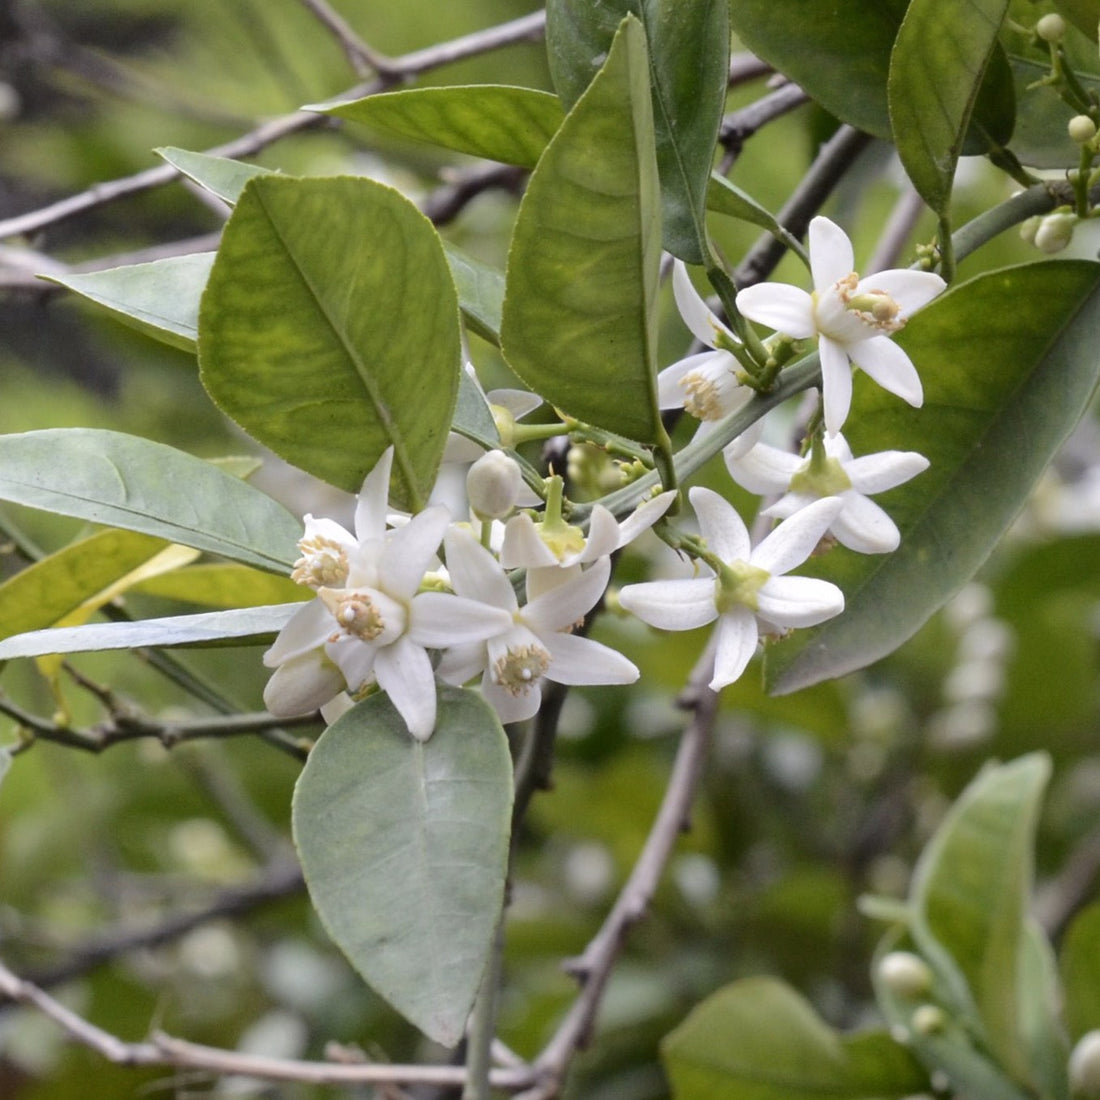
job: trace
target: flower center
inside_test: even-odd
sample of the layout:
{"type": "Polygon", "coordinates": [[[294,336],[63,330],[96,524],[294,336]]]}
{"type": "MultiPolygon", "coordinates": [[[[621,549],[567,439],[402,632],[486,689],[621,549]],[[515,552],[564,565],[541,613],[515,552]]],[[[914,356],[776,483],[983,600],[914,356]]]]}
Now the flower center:
{"type": "Polygon", "coordinates": [[[496,661],[493,668],[493,680],[512,696],[526,695],[542,676],[548,671],[551,661],[549,653],[539,645],[529,644],[509,648],[504,656],[496,661]]]}
{"type": "Polygon", "coordinates": [[[340,587],[348,576],[348,562],[345,550],[334,541],[319,535],[299,540],[298,547],[302,555],[295,563],[291,578],[296,583],[316,589],[323,587],[340,587]]]}
{"type": "Polygon", "coordinates": [[[852,272],[836,283],[833,288],[843,305],[844,309],[852,313],[868,326],[884,333],[892,334],[904,327],[905,319],[901,317],[901,307],[887,291],[870,288],[858,294],[855,293],[859,280],[858,273],[852,272]]]}
{"type": "Polygon", "coordinates": [[[790,491],[804,493],[818,497],[826,497],[836,495],[851,488],[851,481],[837,458],[826,457],[819,461],[814,457],[810,457],[792,477],[789,484],[790,491]]]}
{"type": "Polygon", "coordinates": [[[329,637],[328,642],[336,642],[344,638],[353,638],[366,642],[376,642],[386,634],[382,644],[400,635],[405,627],[404,615],[401,606],[383,593],[368,589],[348,590],[321,588],[318,594],[341,628],[329,637]]]}
{"type": "Polygon", "coordinates": [[[716,369],[712,366],[689,371],[678,383],[685,393],[684,406],[686,412],[700,420],[707,421],[720,419],[730,411],[733,392],[738,384],[733,372],[723,367],[716,369]]]}
{"type": "Polygon", "coordinates": [[[731,563],[723,564],[716,579],[716,607],[720,614],[729,610],[736,606],[744,606],[754,611],[758,608],[757,592],[770,577],[770,573],[766,570],[739,559],[731,563]]]}

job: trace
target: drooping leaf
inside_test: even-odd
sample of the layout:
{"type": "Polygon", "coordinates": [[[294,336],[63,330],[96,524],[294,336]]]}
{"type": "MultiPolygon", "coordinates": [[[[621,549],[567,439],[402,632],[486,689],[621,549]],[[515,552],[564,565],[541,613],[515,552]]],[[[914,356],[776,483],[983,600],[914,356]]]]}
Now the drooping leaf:
{"type": "Polygon", "coordinates": [[[569,415],[641,441],[654,442],[662,432],[655,393],[657,296],[660,243],[658,193],[644,33],[638,21],[628,16],[618,32],[605,65],[567,117],[532,176],[517,217],[509,258],[501,334],[505,359],[530,387],[569,415]]]}
{"type": "Polygon", "coordinates": [[[1041,798],[1051,770],[1049,757],[1036,753],[1006,764],[985,769],[958,798],[924,851],[914,872],[910,895],[913,917],[909,929],[921,953],[932,959],[946,951],[965,980],[991,1050],[1018,1080],[1028,1081],[1030,1071],[1021,1042],[1021,967],[1029,933],[1026,918],[1032,885],[1033,850],[1041,798]]]}
{"type": "Polygon", "coordinates": [[[237,160],[189,151],[173,147],[163,147],[153,150],[163,159],[207,191],[231,205],[236,203],[246,183],[253,177],[272,174],[270,169],[237,160]]]}
{"type": "Polygon", "coordinates": [[[300,607],[298,603],[276,605],[128,622],[117,622],[32,631],[0,641],[0,661],[25,657],[37,657],[53,654],[153,647],[193,646],[232,640],[232,644],[239,645],[270,641],[300,607]]]}
{"type": "Polygon", "coordinates": [[[210,563],[190,566],[142,580],[129,588],[130,593],[199,604],[211,607],[250,607],[307,600],[313,597],[313,591],[286,578],[235,564],[210,563]]]}
{"type": "Polygon", "coordinates": [[[294,546],[301,535],[301,523],[273,499],[213,465],[162,444],[116,432],[93,429],[54,429],[0,436],[0,499],[168,540],[274,572],[289,573],[297,556],[294,546]]]}
{"type": "Polygon", "coordinates": [[[564,105],[571,109],[589,85],[607,55],[621,19],[629,13],[643,22],[648,46],[655,137],[661,189],[664,247],[687,263],[706,263],[708,251],[704,221],[707,189],[726,94],[729,56],[729,0],[570,0],[552,0],[547,5],[547,44],[552,78],[564,105]]]}
{"type": "Polygon", "coordinates": [[[663,1058],[672,1083],[674,1100],[804,1100],[886,1100],[910,1096],[928,1089],[928,1075],[905,1049],[883,1032],[867,1032],[844,1036],[830,1029],[800,995],[776,978],[760,977],[736,981],[704,1000],[662,1044],[663,1058]]]}
{"type": "MultiPolygon", "coordinates": [[[[888,97],[892,132],[902,164],[918,192],[933,209],[943,215],[949,202],[955,169],[969,121],[1010,0],[967,0],[951,6],[949,18],[942,0],[911,0],[900,28],[890,59],[888,97]]],[[[1011,118],[1007,126],[999,126],[995,139],[1003,143],[1011,133],[1011,118]]],[[[1006,89],[1002,89],[1002,97],[1013,93],[1010,75],[1006,89]]]]}
{"type": "Polygon", "coordinates": [[[1071,1038],[1075,1042],[1088,1032],[1100,1028],[1100,903],[1094,903],[1080,911],[1069,926],[1062,947],[1059,963],[1065,1000],[1065,1015],[1071,1038]]]}
{"type": "Polygon", "coordinates": [[[564,117],[561,105],[553,94],[529,88],[497,85],[476,85],[420,88],[371,95],[361,99],[309,108],[399,135],[431,143],[474,156],[530,168],[534,166],[564,117]]]}
{"type": "Polygon", "coordinates": [[[228,222],[200,309],[199,357],[203,382],[216,403],[248,432],[297,467],[353,492],[389,445],[394,446],[395,491],[413,508],[427,499],[442,453],[457,391],[460,353],[459,317],[454,287],[438,235],[427,219],[400,193],[365,178],[298,179],[267,176],[250,180],[228,222]]]}
{"type": "Polygon", "coordinates": [[[768,210],[731,181],[716,173],[712,173],[707,196],[707,207],[715,212],[746,221],[765,229],[782,242],[808,265],[808,256],[802,244],[785,229],[768,210]]]}
{"type": "Polygon", "coordinates": [[[489,342],[499,346],[501,320],[505,283],[504,276],[497,270],[467,254],[449,242],[444,241],[444,250],[457,291],[460,307],[469,329],[489,342]]]}
{"type": "Polygon", "coordinates": [[[368,697],[328,728],[312,750],[294,791],[293,831],[312,900],[329,934],[368,983],[429,1037],[449,1047],[459,1042],[482,976],[501,911],[507,859],[512,794],[511,763],[504,733],[493,711],[473,692],[440,686],[437,728],[428,742],[414,740],[385,694],[368,697]]]}
{"type": "Polygon", "coordinates": [[[24,569],[0,585],[0,638],[46,627],[56,622],[91,597],[167,546],[166,541],[128,531],[107,530],[99,532],[70,545],[24,569]]]}
{"type": "Polygon", "coordinates": [[[81,274],[43,276],[77,293],[112,312],[119,320],[153,338],[186,351],[194,351],[197,338],[199,302],[214,261],[214,253],[202,252],[81,274]]]}
{"type": "Polygon", "coordinates": [[[931,467],[911,482],[876,498],[895,520],[903,536],[899,550],[884,556],[860,556],[837,548],[820,560],[814,571],[839,583],[846,595],[846,610],[840,617],[809,631],[799,631],[768,649],[766,668],[769,689],[782,694],[870,664],[903,643],[976,572],[1020,509],[1037,479],[1081,416],[1100,378],[1095,349],[1100,338],[1100,265],[1082,261],[1050,261],[982,274],[954,289],[920,312],[897,338],[922,373],[925,407],[914,410],[857,375],[855,401],[844,433],[857,455],[897,448],[918,451],[930,459],[931,467]]]}

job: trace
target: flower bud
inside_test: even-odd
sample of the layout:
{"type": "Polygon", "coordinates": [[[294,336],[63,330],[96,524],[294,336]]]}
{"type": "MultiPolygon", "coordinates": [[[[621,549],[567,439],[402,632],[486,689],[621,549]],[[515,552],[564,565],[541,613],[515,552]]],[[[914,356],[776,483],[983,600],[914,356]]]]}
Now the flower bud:
{"type": "Polygon", "coordinates": [[[501,519],[513,510],[520,490],[522,478],[520,468],[513,459],[499,449],[487,452],[472,465],[467,475],[467,494],[472,511],[479,520],[501,519]]]}
{"type": "Polygon", "coordinates": [[[1045,253],[1051,254],[1062,250],[1070,243],[1077,220],[1074,214],[1067,212],[1057,212],[1046,216],[1039,225],[1034,241],[1035,246],[1045,253]]]}
{"type": "Polygon", "coordinates": [[[299,655],[280,664],[264,688],[263,695],[265,705],[270,713],[278,717],[291,717],[311,713],[327,703],[345,689],[345,682],[341,672],[325,655],[322,648],[299,655]]]}
{"type": "Polygon", "coordinates": [[[1037,231],[1043,219],[1039,216],[1033,216],[1022,222],[1019,226],[1019,235],[1023,241],[1029,244],[1034,244],[1037,231]]]}
{"type": "Polygon", "coordinates": [[[1058,13],[1049,13],[1041,18],[1036,25],[1036,32],[1041,39],[1055,45],[1063,40],[1066,30],[1066,22],[1058,13]]]}
{"type": "Polygon", "coordinates": [[[1070,119],[1067,128],[1070,139],[1077,144],[1083,145],[1089,142],[1096,136],[1097,126],[1095,122],[1089,115],[1080,114],[1070,119]]]}
{"type": "Polygon", "coordinates": [[[1087,1032],[1077,1043],[1071,1054],[1069,1062],[1069,1076],[1072,1095],[1078,1100],[1098,1100],[1100,1096],[1100,1029],[1087,1032]]]}
{"type": "Polygon", "coordinates": [[[929,1004],[924,1004],[916,1009],[911,1020],[912,1030],[919,1035],[928,1036],[942,1033],[947,1023],[947,1017],[943,1010],[937,1006],[929,1004]]]}
{"type": "Polygon", "coordinates": [[[902,951],[893,951],[884,956],[878,964],[878,976],[888,991],[896,996],[907,999],[915,999],[926,995],[932,987],[932,973],[926,962],[914,953],[902,951]]]}

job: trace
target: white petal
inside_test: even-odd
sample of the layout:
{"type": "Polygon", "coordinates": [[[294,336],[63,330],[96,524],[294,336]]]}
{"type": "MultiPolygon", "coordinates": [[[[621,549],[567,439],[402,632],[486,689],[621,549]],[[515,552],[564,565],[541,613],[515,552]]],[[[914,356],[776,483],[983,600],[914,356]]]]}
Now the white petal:
{"type": "Polygon", "coordinates": [[[619,592],[620,604],[650,626],[666,630],[683,630],[694,629],[713,621],[718,615],[715,602],[716,591],[714,578],[685,578],[628,585],[619,592]]]}
{"type": "Polygon", "coordinates": [[[509,519],[505,527],[505,533],[500,555],[501,565],[507,569],[557,566],[560,562],[540,536],[534,522],[529,515],[522,513],[509,519]]]}
{"type": "Polygon", "coordinates": [[[858,295],[873,290],[885,291],[901,308],[903,316],[907,317],[928,303],[945,289],[947,283],[936,273],[895,269],[876,273],[860,280],[854,293],[858,295]]]}
{"type": "Polygon", "coordinates": [[[555,682],[571,685],[624,684],[635,682],[640,674],[637,667],[623,655],[607,646],[589,639],[564,633],[558,633],[541,638],[551,656],[551,664],[546,676],[555,682]]]}
{"type": "Polygon", "coordinates": [[[728,330],[708,307],[693,285],[683,262],[677,259],[673,266],[672,280],[674,297],[678,309],[685,324],[695,337],[710,348],[716,345],[716,327],[728,334],[728,330]]]}
{"type": "Polygon", "coordinates": [[[444,538],[448,572],[455,591],[458,595],[513,612],[519,608],[513,587],[494,556],[479,543],[468,527],[450,526],[444,538]]]}
{"type": "Polygon", "coordinates": [[[558,588],[567,583],[572,579],[580,576],[584,570],[578,562],[566,567],[557,566],[541,568],[530,568],[526,570],[526,601],[528,605],[541,596],[558,588]]]}
{"type": "Polygon", "coordinates": [[[475,676],[484,671],[488,662],[486,645],[482,642],[450,647],[445,651],[436,667],[436,675],[444,682],[460,686],[466,683],[475,676]]]}
{"type": "Polygon", "coordinates": [[[420,593],[411,601],[409,625],[407,631],[409,638],[418,645],[430,648],[444,648],[450,645],[481,641],[509,629],[512,624],[512,615],[501,608],[447,593],[429,591],[420,593]]]}
{"type": "Polygon", "coordinates": [[[877,336],[851,347],[849,351],[854,362],[881,387],[901,398],[914,407],[920,408],[923,403],[923,394],[921,382],[915,367],[906,353],[896,344],[886,336],[877,336]]]}
{"type": "Polygon", "coordinates": [[[304,518],[304,528],[303,541],[317,538],[330,541],[345,549],[349,548],[355,544],[356,540],[343,526],[331,519],[322,517],[317,519],[308,513],[304,518]]]}
{"type": "Polygon", "coordinates": [[[812,219],[808,228],[808,243],[812,276],[815,289],[820,293],[854,271],[854,253],[850,240],[842,229],[826,217],[819,216],[812,219]]]}
{"type": "Polygon", "coordinates": [[[836,497],[827,497],[807,505],[777,527],[754,549],[749,560],[752,565],[764,569],[775,577],[787,572],[807,559],[842,508],[842,501],[836,497]]]}
{"type": "Polygon", "coordinates": [[[410,733],[420,741],[427,741],[434,731],[436,719],[436,687],[430,660],[425,650],[406,636],[379,651],[374,668],[379,686],[385,691],[405,722],[410,733]]]}
{"type": "Polygon", "coordinates": [[[762,283],[742,289],[736,296],[735,304],[744,317],[797,339],[813,336],[816,331],[814,319],[812,298],[807,292],[791,285],[776,283],[762,283]]]}
{"type": "Polygon", "coordinates": [[[850,447],[842,434],[838,433],[825,438],[824,443],[827,456],[836,459],[842,463],[847,471],[847,463],[852,460],[852,453],[850,447]]]}
{"type": "Polygon", "coordinates": [[[624,547],[655,524],[668,510],[677,494],[673,489],[662,493],[655,497],[645,501],[628,517],[619,526],[619,539],[616,549],[624,547]]]}
{"type": "Polygon", "coordinates": [[[377,647],[355,638],[345,637],[338,642],[326,644],[325,651],[330,660],[340,668],[349,690],[355,692],[374,681],[374,666],[378,651],[377,647]]]}
{"type": "Polygon", "coordinates": [[[386,448],[375,466],[366,477],[358,496],[355,518],[355,528],[357,540],[362,540],[381,537],[385,530],[389,486],[393,455],[393,446],[386,448]]]}
{"type": "Polygon", "coordinates": [[[689,492],[690,500],[698,518],[702,535],[709,549],[723,561],[728,563],[739,560],[748,561],[751,547],[750,537],[743,521],[731,504],[718,494],[704,487],[692,487],[689,492]]]}
{"type": "Polygon", "coordinates": [[[819,351],[822,379],[822,396],[826,429],[831,434],[838,432],[846,421],[850,408],[852,392],[852,379],[848,355],[845,349],[830,338],[823,335],[819,337],[819,351]]]}
{"type": "Polygon", "coordinates": [[[341,693],[346,685],[341,671],[326,658],[322,649],[317,649],[283,662],[268,681],[263,692],[264,703],[270,713],[278,717],[289,717],[311,713],[341,693]]]}
{"type": "Polygon", "coordinates": [[[521,612],[522,621],[538,634],[551,633],[568,628],[583,618],[600,599],[606,587],[610,574],[610,561],[606,556],[551,590],[543,592],[528,602],[521,612]]]}
{"type": "MultiPolygon", "coordinates": [[[[584,549],[576,560],[583,562],[589,562],[611,554],[620,544],[620,527],[613,514],[604,505],[594,504],[590,518],[589,531],[584,549]]],[[[562,565],[569,565],[571,555],[563,559],[562,565]]]]}
{"type": "Polygon", "coordinates": [[[749,492],[760,494],[783,492],[788,488],[791,478],[805,462],[800,456],[763,443],[758,443],[738,458],[729,447],[724,449],[723,454],[727,468],[734,481],[749,492]]]}
{"type": "Polygon", "coordinates": [[[706,371],[713,363],[723,367],[731,362],[736,368],[736,360],[726,351],[707,351],[687,356],[659,372],[657,380],[658,396],[658,404],[661,409],[683,409],[687,395],[682,384],[685,377],[695,371],[706,371]]]}
{"type": "Polygon", "coordinates": [[[757,593],[757,613],[762,618],[781,627],[806,627],[818,624],[840,613],[844,607],[844,596],[840,589],[832,583],[812,577],[771,577],[757,593]]]}
{"type": "Polygon", "coordinates": [[[753,614],[745,607],[732,608],[721,616],[716,629],[716,640],[714,674],[709,686],[712,690],[717,691],[738,679],[753,656],[758,642],[758,628],[753,614]]]}
{"type": "Polygon", "coordinates": [[[900,534],[892,519],[881,507],[862,494],[850,490],[841,495],[845,507],[832,523],[830,530],[841,544],[858,553],[870,554],[892,552],[900,543],[900,534]]]}
{"type": "Polygon", "coordinates": [[[794,515],[820,498],[812,494],[800,492],[792,492],[786,494],[770,506],[763,510],[760,514],[766,517],[783,520],[794,515]]]}
{"type": "Polygon", "coordinates": [[[319,599],[314,599],[297,610],[280,632],[272,646],[263,654],[263,663],[268,667],[275,667],[322,645],[328,637],[337,628],[332,615],[319,599]]]}
{"type": "Polygon", "coordinates": [[[490,404],[503,407],[517,420],[539,407],[543,402],[541,397],[528,391],[504,388],[492,390],[486,395],[490,404]]]}
{"type": "Polygon", "coordinates": [[[927,469],[930,464],[926,457],[916,452],[904,452],[894,450],[859,457],[843,465],[855,491],[865,494],[873,494],[893,488],[907,481],[927,469]]]}
{"type": "Polygon", "coordinates": [[[379,587],[397,599],[409,600],[417,590],[426,572],[430,567],[444,535],[451,522],[450,512],[443,505],[435,505],[417,514],[403,527],[389,534],[379,562],[379,587]]]}
{"type": "Polygon", "coordinates": [[[483,696],[495,710],[502,724],[507,724],[527,720],[537,713],[541,704],[541,682],[537,681],[531,684],[527,691],[514,695],[502,688],[492,680],[490,673],[486,672],[482,680],[481,687],[483,696]]]}

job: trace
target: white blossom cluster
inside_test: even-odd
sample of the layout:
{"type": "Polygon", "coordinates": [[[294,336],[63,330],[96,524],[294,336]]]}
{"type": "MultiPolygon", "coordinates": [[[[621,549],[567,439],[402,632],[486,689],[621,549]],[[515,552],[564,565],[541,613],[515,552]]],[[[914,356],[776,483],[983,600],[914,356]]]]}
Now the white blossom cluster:
{"type": "MultiPolygon", "coordinates": [[[[592,506],[587,532],[563,518],[561,478],[549,477],[543,512],[515,511],[528,501],[518,466],[503,450],[489,451],[466,468],[466,503],[434,503],[409,519],[395,517],[387,509],[392,450],[368,474],[358,498],[353,534],[335,522],[307,515],[293,578],[317,593],[289,622],[263,660],[275,669],[263,696],[273,714],[289,716],[321,708],[329,719],[372,689],[385,691],[415,738],[428,739],[436,722],[436,679],[456,686],[476,682],[503,722],[522,721],[538,712],[544,680],[570,685],[631,683],[640,675],[635,665],[617,651],[574,632],[602,597],[611,574],[611,555],[661,519],[677,495],[670,490],[646,501],[621,523],[602,504],[592,506]]],[[[943,289],[942,279],[926,272],[891,271],[862,280],[852,271],[852,247],[840,228],[819,217],[808,230],[814,292],[768,283],[739,292],[738,309],[790,339],[817,337],[822,362],[824,427],[806,457],[781,452],[748,433],[725,448],[726,465],[735,480],[750,491],[779,497],[764,513],[782,521],[754,547],[737,511],[718,492],[696,486],[689,493],[702,536],[690,549],[697,562],[695,576],[629,585],[619,593],[621,606],[660,630],[685,630],[715,623],[714,691],[738,679],[762,637],[817,624],[843,611],[843,593],[827,581],[790,575],[827,536],[860,553],[884,553],[899,545],[898,528],[869,495],[895,487],[929,465],[919,454],[895,451],[855,458],[840,432],[851,401],[851,358],[887,389],[918,405],[922,389],[912,362],[890,339],[910,313],[943,289]]],[[[739,380],[732,333],[711,313],[677,263],[673,291],[687,326],[712,349],[667,368],[658,379],[662,407],[681,405],[708,428],[749,401],[754,391],[739,380]]],[[[511,394],[509,416],[523,415],[538,399],[511,394]]]]}

